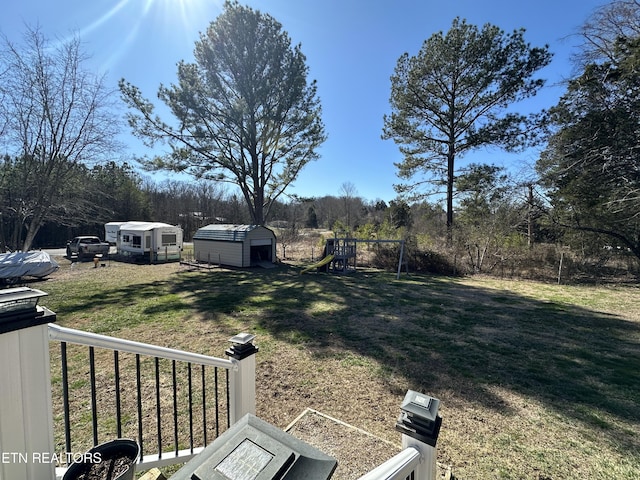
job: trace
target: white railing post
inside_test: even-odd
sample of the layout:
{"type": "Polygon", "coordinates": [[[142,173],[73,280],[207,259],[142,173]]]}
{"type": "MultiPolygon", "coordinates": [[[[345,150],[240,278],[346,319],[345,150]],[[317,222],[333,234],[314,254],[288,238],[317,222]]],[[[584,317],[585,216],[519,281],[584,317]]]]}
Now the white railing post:
{"type": "Polygon", "coordinates": [[[437,480],[437,452],[436,445],[442,420],[438,414],[439,400],[424,394],[409,390],[401,406],[401,414],[396,424],[396,429],[402,432],[402,449],[413,447],[420,452],[420,461],[414,471],[414,480],[437,480]]]}
{"type": "Polygon", "coordinates": [[[255,393],[256,371],[256,365],[255,354],[259,349],[252,343],[256,336],[245,332],[232,337],[229,341],[233,344],[225,353],[237,362],[237,369],[230,370],[230,397],[229,414],[230,424],[234,424],[247,413],[255,414],[256,410],[256,397],[255,393]]]}
{"type": "Polygon", "coordinates": [[[47,294],[31,288],[21,287],[0,291],[0,387],[2,394],[0,405],[0,480],[55,480],[55,460],[49,350],[48,323],[56,320],[56,314],[45,308],[37,306],[38,298],[47,294]]]}

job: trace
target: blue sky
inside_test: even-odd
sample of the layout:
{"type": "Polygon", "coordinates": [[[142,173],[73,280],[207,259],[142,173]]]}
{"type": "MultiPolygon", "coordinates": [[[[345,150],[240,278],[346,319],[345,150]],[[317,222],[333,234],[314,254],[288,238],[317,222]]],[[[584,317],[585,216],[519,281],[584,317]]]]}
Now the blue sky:
{"type": "MultiPolygon", "coordinates": [[[[310,78],[317,80],[328,138],[319,151],[321,158],[304,169],[290,192],[305,196],[339,195],[341,185],[350,181],[364,199],[389,201],[396,196],[392,185],[398,181],[394,164],[402,159],[393,141],[381,139],[384,113],[389,113],[390,77],[400,54],[416,54],[424,41],[435,32],[448,30],[456,15],[480,26],[489,22],[508,32],[521,27],[526,29],[525,38],[533,46],[549,45],[554,57],[552,64],[540,73],[549,85],[522,109],[539,109],[554,105],[564,90],[558,83],[571,74],[569,55],[579,41],[573,34],[602,0],[539,0],[535,2],[516,2],[508,0],[246,0],[241,3],[270,14],[280,22],[295,44],[300,43],[310,69],[310,78]]],[[[26,25],[39,25],[48,38],[64,38],[73,33],[79,34],[89,55],[88,67],[106,75],[107,81],[115,87],[121,77],[140,87],[147,98],[154,98],[160,83],[168,84],[175,81],[176,63],[180,60],[191,61],[194,42],[222,10],[223,0],[23,0],[4,4],[0,18],[0,31],[11,40],[19,42],[26,25]]],[[[492,148],[461,160],[494,163],[518,172],[533,164],[537,156],[535,151],[513,156],[492,148]]],[[[132,155],[153,154],[132,137],[124,135],[132,155]]]]}

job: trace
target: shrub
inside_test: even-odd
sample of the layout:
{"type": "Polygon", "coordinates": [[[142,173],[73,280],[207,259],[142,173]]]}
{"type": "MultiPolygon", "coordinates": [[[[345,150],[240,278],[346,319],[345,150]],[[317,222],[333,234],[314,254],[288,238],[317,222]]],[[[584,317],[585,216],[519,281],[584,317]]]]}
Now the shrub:
{"type": "MultiPolygon", "coordinates": [[[[405,242],[404,261],[407,263],[409,271],[438,274],[441,275],[451,275],[456,274],[456,267],[446,255],[432,250],[418,248],[412,240],[405,242]]],[[[400,245],[393,245],[377,244],[372,259],[372,263],[374,267],[389,270],[397,269],[398,265],[400,245]]]]}

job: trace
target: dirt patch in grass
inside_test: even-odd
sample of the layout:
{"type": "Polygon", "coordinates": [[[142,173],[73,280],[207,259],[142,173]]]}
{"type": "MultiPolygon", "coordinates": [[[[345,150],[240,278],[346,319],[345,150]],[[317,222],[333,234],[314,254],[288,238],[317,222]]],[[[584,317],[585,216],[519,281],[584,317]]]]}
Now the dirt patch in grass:
{"type": "Polygon", "coordinates": [[[400,446],[383,440],[355,427],[311,409],[307,409],[287,427],[285,431],[317,448],[324,453],[333,457],[339,462],[331,480],[347,480],[359,478],[385,461],[400,452],[400,446]]]}
{"type": "Polygon", "coordinates": [[[257,335],[257,415],[283,429],[307,408],[315,409],[399,446],[400,438],[394,427],[402,398],[409,388],[440,398],[443,423],[438,445],[438,462],[452,467],[457,478],[603,479],[640,477],[640,414],[636,406],[640,393],[640,289],[636,286],[569,286],[485,278],[454,279],[415,275],[395,279],[395,273],[361,269],[353,275],[300,274],[296,266],[284,265],[270,271],[215,269],[209,272],[187,272],[175,264],[149,266],[112,263],[104,269],[82,264],[72,267],[61,262],[62,267],[50,280],[36,286],[50,294],[42,303],[56,311],[61,325],[222,357],[231,336],[243,330],[257,335]]]}

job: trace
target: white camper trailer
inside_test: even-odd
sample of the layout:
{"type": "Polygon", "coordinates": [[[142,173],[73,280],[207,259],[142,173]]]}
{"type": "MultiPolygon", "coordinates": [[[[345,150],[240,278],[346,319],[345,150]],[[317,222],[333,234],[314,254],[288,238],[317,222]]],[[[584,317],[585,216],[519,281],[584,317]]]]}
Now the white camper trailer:
{"type": "Polygon", "coordinates": [[[117,245],[118,235],[121,226],[128,223],[131,224],[144,224],[149,222],[136,222],[116,221],[112,221],[114,222],[109,222],[105,224],[105,241],[113,245],[117,245]]]}
{"type": "Polygon", "coordinates": [[[136,225],[146,225],[151,222],[135,221],[113,221],[105,224],[105,242],[109,242],[110,244],[115,245],[118,243],[118,236],[121,226],[127,224],[131,227],[131,226],[136,225]]]}
{"type": "Polygon", "coordinates": [[[155,222],[134,222],[120,223],[117,235],[116,244],[118,254],[126,256],[137,256],[146,257],[151,263],[155,263],[180,259],[183,246],[183,233],[182,228],[163,223],[155,222]]]}

